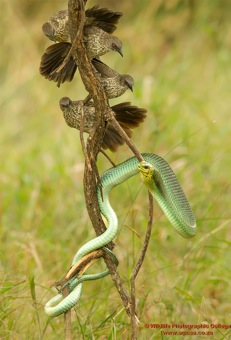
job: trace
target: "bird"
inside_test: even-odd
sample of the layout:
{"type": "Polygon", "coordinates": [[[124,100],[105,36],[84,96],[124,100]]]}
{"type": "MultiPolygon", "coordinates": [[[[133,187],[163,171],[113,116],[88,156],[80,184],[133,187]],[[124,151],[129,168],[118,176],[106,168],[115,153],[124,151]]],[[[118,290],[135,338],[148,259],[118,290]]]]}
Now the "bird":
{"type": "Polygon", "coordinates": [[[118,97],[125,93],[126,90],[129,89],[133,92],[134,79],[130,75],[126,74],[120,74],[101,61],[95,58],[91,61],[96,71],[96,75],[100,81],[102,86],[104,89],[106,93],[108,99],[110,99],[118,97]]]}
{"type": "MultiPolygon", "coordinates": [[[[42,76],[49,80],[57,82],[58,86],[66,81],[70,82],[73,78],[77,68],[76,60],[71,56],[61,71],[55,72],[57,69],[63,62],[70,51],[72,45],[69,41],[71,35],[64,33],[69,31],[68,20],[68,13],[67,11],[60,11],[61,15],[55,14],[42,27],[44,34],[49,37],[50,40],[61,41],[48,47],[43,55],[42,55],[39,69],[42,76]],[[67,13],[63,16],[63,12],[67,13]]],[[[111,34],[116,28],[115,24],[117,23],[122,13],[118,12],[113,12],[106,9],[100,9],[96,6],[92,8],[91,7],[89,16],[86,20],[83,30],[84,43],[87,51],[88,57],[91,59],[102,56],[110,51],[116,51],[123,57],[122,48],[122,43],[119,38],[111,34]],[[99,21],[101,17],[103,21],[99,21]],[[107,19],[108,21],[108,29],[107,26],[107,19]],[[103,11],[104,14],[100,13],[103,11]]]]}
{"type": "MultiPolygon", "coordinates": [[[[59,42],[61,43],[56,43],[48,47],[43,55],[42,54],[40,65],[40,72],[46,79],[54,81],[60,84],[66,81],[72,81],[74,75],[77,68],[77,65],[72,55],[69,60],[59,74],[54,71],[61,65],[68,54],[71,48],[71,43],[67,42],[59,42]]],[[[84,41],[88,56],[91,60],[95,57],[99,57],[105,54],[110,51],[115,51],[122,55],[122,42],[115,36],[109,34],[97,27],[89,27],[84,27],[84,41]]]]}
{"type": "MultiPolygon", "coordinates": [[[[110,34],[111,34],[117,29],[116,25],[124,13],[120,12],[115,12],[110,10],[106,8],[101,8],[98,6],[94,6],[94,7],[87,9],[85,13],[85,21],[84,26],[92,26],[97,27],[110,34]]],[[[42,29],[43,33],[51,40],[57,42],[70,42],[69,23],[68,10],[63,10],[56,12],[50,17],[48,21],[43,24],[42,29]]]]}
{"type": "MultiPolygon", "coordinates": [[[[83,132],[90,133],[90,131],[94,126],[96,119],[96,114],[93,100],[87,102],[86,104],[82,105],[83,101],[73,101],[68,97],[62,97],[59,102],[60,109],[62,110],[64,118],[68,126],[75,128],[79,130],[82,117],[82,109],[83,111],[84,121],[83,132]]],[[[125,102],[111,106],[111,110],[113,111],[115,118],[128,136],[130,138],[132,137],[132,133],[131,129],[138,127],[144,120],[147,115],[147,110],[133,105],[129,102],[125,102]]],[[[119,146],[124,144],[124,140],[120,135],[115,127],[109,122],[108,123],[104,136],[102,146],[103,149],[108,149],[115,153],[119,146]]]]}

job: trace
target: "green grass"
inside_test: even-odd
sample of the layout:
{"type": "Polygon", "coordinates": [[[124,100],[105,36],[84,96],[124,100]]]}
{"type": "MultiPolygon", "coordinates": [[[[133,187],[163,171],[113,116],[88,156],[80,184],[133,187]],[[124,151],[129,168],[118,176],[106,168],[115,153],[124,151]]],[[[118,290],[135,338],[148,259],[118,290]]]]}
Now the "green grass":
{"type": "MultiPolygon", "coordinates": [[[[104,60],[121,72],[132,74],[136,81],[134,94],[128,93],[111,103],[129,100],[148,109],[148,119],[134,134],[133,140],[140,151],[157,153],[166,159],[175,171],[190,201],[198,222],[198,235],[187,241],[176,234],[156,204],[152,239],[143,265],[136,282],[137,292],[137,312],[140,320],[139,339],[168,339],[157,329],[146,329],[143,324],[158,323],[198,324],[202,323],[229,324],[231,315],[230,232],[230,162],[231,146],[230,109],[231,105],[230,36],[230,3],[226,1],[157,1],[125,2],[121,8],[125,14],[117,33],[124,42],[124,60],[113,54],[105,56],[104,60]]],[[[3,0],[1,35],[2,47],[0,70],[1,90],[0,106],[1,122],[0,147],[0,208],[1,224],[0,271],[1,275],[0,298],[0,336],[5,339],[63,339],[63,316],[48,320],[42,307],[54,294],[49,288],[51,284],[62,276],[69,267],[76,250],[95,235],[85,208],[82,183],[84,160],[80,145],[78,132],[66,126],[58,105],[59,98],[66,95],[75,100],[83,98],[86,94],[78,76],[72,83],[63,85],[60,89],[40,76],[38,70],[41,55],[49,43],[41,34],[41,25],[54,11],[65,7],[65,1],[49,2],[34,1],[33,5],[23,0],[10,2],[3,0]]],[[[131,327],[117,292],[109,276],[102,280],[85,283],[79,305],[73,310],[72,317],[73,333],[76,338],[95,339],[110,339],[129,338],[131,327]]],[[[146,229],[148,204],[146,191],[137,177],[131,179],[114,190],[111,196],[111,202],[119,218],[120,231],[115,241],[116,245],[115,251],[120,261],[119,271],[128,289],[129,278],[140,252],[146,229]]],[[[112,158],[118,163],[130,157],[131,153],[124,145],[112,158]]],[[[210,339],[228,339],[231,335],[230,330],[216,329],[210,339]]],[[[101,173],[111,165],[100,155],[99,168],[101,173]]],[[[104,269],[103,262],[94,266],[95,273],[104,269]]],[[[112,7],[120,11],[120,5],[113,2],[112,7]]],[[[110,3],[104,0],[103,4],[111,7],[110,3]]],[[[186,335],[184,339],[198,339],[186,335]]]]}

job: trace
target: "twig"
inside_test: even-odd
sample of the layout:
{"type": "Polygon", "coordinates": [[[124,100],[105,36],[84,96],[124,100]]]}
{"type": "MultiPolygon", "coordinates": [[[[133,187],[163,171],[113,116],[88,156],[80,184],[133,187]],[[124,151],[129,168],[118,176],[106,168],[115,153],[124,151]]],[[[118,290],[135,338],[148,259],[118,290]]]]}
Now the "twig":
{"type": "MultiPolygon", "coordinates": [[[[65,340],[70,340],[72,339],[71,326],[71,309],[66,312],[65,312],[64,316],[65,326],[65,340]]],[[[64,298],[69,295],[69,287],[67,284],[66,288],[65,286],[62,292],[64,298]]]]}
{"type": "Polygon", "coordinates": [[[116,167],[116,165],[107,154],[101,147],[100,151],[108,160],[112,165],[114,167],[116,167]]]}
{"type": "Polygon", "coordinates": [[[115,118],[113,111],[110,109],[109,108],[108,112],[110,124],[114,126],[119,133],[121,135],[128,146],[140,162],[144,160],[141,154],[132,142],[131,140],[124,131],[118,122],[115,118]]]}
{"type": "Polygon", "coordinates": [[[72,45],[67,55],[61,65],[54,70],[51,74],[52,75],[55,73],[60,73],[65,66],[69,60],[72,54],[73,50],[73,46],[72,45]]]}
{"type": "Polygon", "coordinates": [[[136,297],[135,284],[135,280],[141,267],[144,260],[150,239],[152,229],[153,215],[153,198],[150,192],[148,192],[149,198],[149,219],[148,223],[147,230],[143,246],[141,250],[141,253],[136,265],[133,271],[132,275],[130,279],[131,293],[131,310],[132,330],[132,339],[135,340],[137,339],[137,325],[139,321],[136,315],[136,297]]]}
{"type": "Polygon", "coordinates": [[[94,251],[86,255],[68,270],[66,274],[59,280],[55,282],[53,286],[57,287],[64,286],[64,284],[70,280],[73,277],[78,274],[78,276],[81,276],[84,271],[96,260],[99,258],[104,257],[105,252],[103,250],[99,249],[99,250],[94,251]]]}
{"type": "MultiPolygon", "coordinates": [[[[64,298],[69,295],[69,284],[64,284],[77,273],[77,277],[81,277],[84,272],[99,258],[105,256],[105,252],[102,250],[98,250],[88,254],[83,258],[74,266],[68,271],[63,279],[55,283],[56,287],[60,285],[64,286],[63,287],[62,292],[64,298]]],[[[65,340],[70,340],[72,339],[71,328],[71,309],[64,314],[65,326],[65,340]]]]}
{"type": "Polygon", "coordinates": [[[83,133],[85,121],[83,106],[83,102],[81,102],[81,111],[80,128],[79,127],[80,134],[80,139],[82,147],[83,152],[85,157],[86,164],[91,172],[92,170],[91,164],[87,153],[87,152],[83,135],[83,133]]]}
{"type": "Polygon", "coordinates": [[[88,96],[83,100],[83,105],[85,105],[91,100],[91,96],[90,95],[86,95],[88,96]]]}
{"type": "Polygon", "coordinates": [[[149,201],[149,218],[146,235],[145,238],[143,248],[142,247],[140,258],[139,258],[131,278],[133,279],[133,278],[135,279],[138,274],[139,271],[144,259],[146,253],[150,238],[152,229],[153,217],[153,197],[151,193],[149,192],[148,191],[149,201]]]}
{"type": "Polygon", "coordinates": [[[99,187],[102,200],[103,202],[103,198],[102,185],[101,180],[98,169],[96,163],[97,162],[93,162],[95,177],[96,175],[97,186],[99,187]]]}

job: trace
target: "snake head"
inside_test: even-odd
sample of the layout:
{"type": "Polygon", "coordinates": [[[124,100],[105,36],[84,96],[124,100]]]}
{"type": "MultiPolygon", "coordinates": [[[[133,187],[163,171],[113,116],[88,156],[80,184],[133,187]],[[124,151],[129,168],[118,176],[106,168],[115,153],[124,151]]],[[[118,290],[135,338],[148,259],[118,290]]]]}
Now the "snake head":
{"type": "Polygon", "coordinates": [[[152,177],[155,170],[154,169],[153,165],[145,161],[143,161],[138,164],[138,169],[141,175],[141,177],[143,181],[150,180],[152,177]]]}

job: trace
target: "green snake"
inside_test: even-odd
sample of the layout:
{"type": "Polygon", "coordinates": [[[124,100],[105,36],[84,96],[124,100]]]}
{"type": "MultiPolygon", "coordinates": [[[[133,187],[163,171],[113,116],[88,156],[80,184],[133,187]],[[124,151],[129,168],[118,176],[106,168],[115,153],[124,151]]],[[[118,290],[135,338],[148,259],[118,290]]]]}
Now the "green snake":
{"type": "MultiPolygon", "coordinates": [[[[104,246],[112,241],[118,232],[118,222],[117,217],[109,202],[109,195],[112,189],[136,174],[140,173],[142,181],[149,190],[160,206],[168,219],[178,233],[185,238],[193,237],[196,233],[196,220],[183,190],[178,181],[173,171],[167,162],[158,155],[150,153],[142,153],[144,161],[140,163],[137,158],[133,157],[114,167],[109,169],[101,176],[102,192],[102,197],[99,186],[97,189],[97,195],[99,207],[101,212],[108,221],[108,229],[101,235],[88,242],[78,250],[72,262],[72,265],[76,264],[82,257],[91,252],[104,246]]],[[[102,273],[91,275],[84,275],[79,279],[73,279],[69,284],[69,288],[71,292],[67,297],[63,298],[61,293],[56,296],[45,305],[45,312],[51,316],[56,316],[65,312],[74,306],[78,301],[80,297],[82,288],[82,281],[93,280],[106,276],[108,271],[102,273]]]]}
{"type": "MultiPolygon", "coordinates": [[[[109,270],[105,270],[105,271],[97,274],[93,274],[83,275],[79,278],[74,278],[68,281],[70,294],[67,297],[63,298],[63,296],[61,292],[47,302],[45,306],[45,311],[49,316],[53,317],[57,316],[66,312],[76,305],[81,295],[82,289],[82,282],[87,281],[99,279],[104,277],[108,275],[109,274],[109,270]]],[[[111,256],[114,263],[118,266],[118,261],[115,255],[108,248],[104,247],[101,248],[111,256]]],[[[66,284],[61,288],[63,289],[66,284]]]]}

